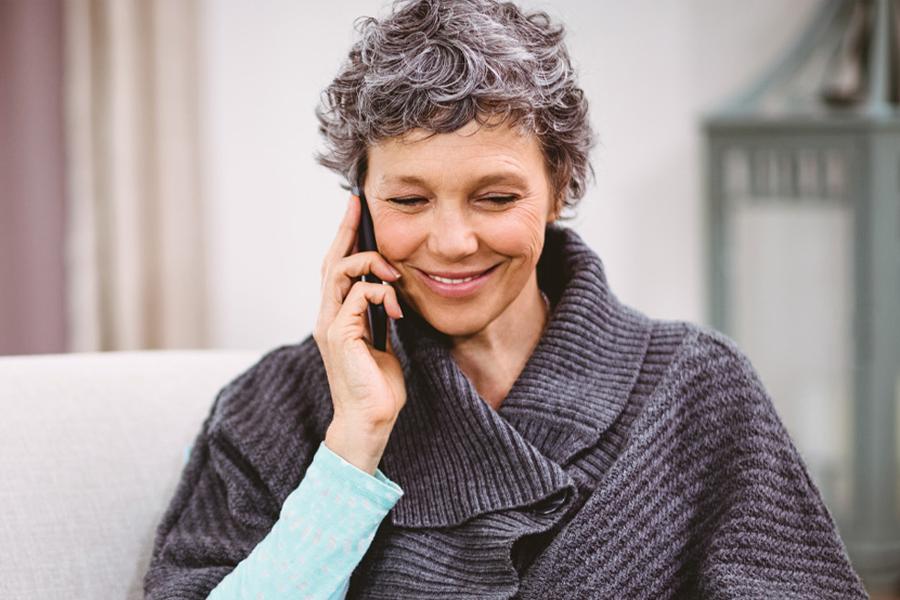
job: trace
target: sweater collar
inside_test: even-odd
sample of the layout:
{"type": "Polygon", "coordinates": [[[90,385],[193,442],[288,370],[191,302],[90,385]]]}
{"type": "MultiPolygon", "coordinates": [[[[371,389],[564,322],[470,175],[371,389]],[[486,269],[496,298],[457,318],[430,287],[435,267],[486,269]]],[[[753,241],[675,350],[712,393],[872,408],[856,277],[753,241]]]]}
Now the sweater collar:
{"type": "Polygon", "coordinates": [[[440,527],[456,525],[483,513],[530,505],[574,484],[564,468],[578,453],[593,446],[621,412],[638,376],[650,337],[650,319],[619,302],[608,287],[602,261],[574,230],[554,224],[547,225],[542,253],[537,266],[538,285],[550,298],[552,311],[543,335],[498,411],[494,411],[481,397],[451,355],[448,338],[429,325],[417,312],[400,300],[407,318],[394,322],[390,332],[394,349],[403,367],[409,393],[382,458],[382,471],[405,491],[390,513],[393,525],[409,527],[440,527]]]}

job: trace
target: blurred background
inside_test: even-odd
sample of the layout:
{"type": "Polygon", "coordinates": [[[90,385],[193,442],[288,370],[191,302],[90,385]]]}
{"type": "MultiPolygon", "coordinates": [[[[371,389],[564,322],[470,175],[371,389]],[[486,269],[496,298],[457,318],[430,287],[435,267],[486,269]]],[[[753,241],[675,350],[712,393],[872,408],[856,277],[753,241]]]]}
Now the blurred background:
{"type": "MultiPolygon", "coordinates": [[[[900,575],[900,422],[900,122],[897,118],[900,22],[894,0],[742,0],[522,1],[519,5],[546,10],[567,25],[569,47],[590,104],[599,143],[592,156],[597,178],[571,222],[604,260],[611,288],[624,302],[654,317],[690,320],[720,329],[735,339],[757,368],[837,522],[856,566],[872,590],[893,590],[900,575]]],[[[353,18],[385,13],[388,2],[343,0],[339,4],[265,0],[0,0],[0,355],[200,348],[261,350],[300,341],[311,333],[319,307],[319,266],[347,202],[336,176],[315,164],[312,153],[320,146],[313,109],[354,41],[353,18]]]]}

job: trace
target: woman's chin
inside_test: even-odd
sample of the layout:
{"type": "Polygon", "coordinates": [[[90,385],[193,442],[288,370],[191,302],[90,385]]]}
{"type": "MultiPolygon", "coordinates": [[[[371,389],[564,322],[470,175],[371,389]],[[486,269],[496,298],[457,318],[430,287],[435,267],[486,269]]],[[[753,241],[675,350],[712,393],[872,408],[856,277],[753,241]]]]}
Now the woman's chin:
{"type": "Polygon", "coordinates": [[[483,314],[475,314],[471,315],[465,314],[469,311],[446,311],[438,310],[436,311],[427,311],[422,315],[427,322],[436,330],[448,336],[455,337],[467,337],[478,333],[486,327],[489,321],[483,314]]]}

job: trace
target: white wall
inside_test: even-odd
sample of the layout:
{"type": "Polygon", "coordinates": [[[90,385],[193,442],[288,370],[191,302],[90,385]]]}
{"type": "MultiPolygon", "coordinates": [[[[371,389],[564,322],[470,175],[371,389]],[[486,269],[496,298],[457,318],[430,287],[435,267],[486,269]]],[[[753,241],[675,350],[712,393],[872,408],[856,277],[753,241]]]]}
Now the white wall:
{"type": "MultiPolygon", "coordinates": [[[[570,53],[577,64],[600,142],[592,157],[598,178],[579,208],[579,218],[571,223],[603,258],[612,289],[624,301],[652,316],[705,322],[705,234],[702,228],[703,172],[699,116],[750,82],[795,39],[822,0],[792,0],[788,11],[784,0],[593,0],[520,3],[546,10],[568,25],[570,53]]],[[[337,177],[315,163],[311,155],[320,144],[313,112],[320,92],[334,76],[353,39],[352,20],[357,15],[383,13],[390,3],[343,0],[339,3],[303,3],[292,0],[207,0],[204,4],[204,142],[207,161],[204,174],[210,220],[212,346],[227,348],[265,348],[300,340],[312,331],[319,303],[319,267],[347,201],[337,177]]]]}

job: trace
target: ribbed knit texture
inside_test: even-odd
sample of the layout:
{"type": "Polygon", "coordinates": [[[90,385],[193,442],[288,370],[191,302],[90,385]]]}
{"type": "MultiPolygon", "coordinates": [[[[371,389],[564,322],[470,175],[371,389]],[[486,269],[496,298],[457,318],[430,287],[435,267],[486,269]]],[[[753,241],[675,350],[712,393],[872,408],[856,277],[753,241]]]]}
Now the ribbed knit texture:
{"type": "MultiPolygon", "coordinates": [[[[601,260],[572,229],[548,225],[537,281],[554,308],[540,341],[498,412],[486,404],[452,358],[448,340],[403,303],[406,318],[394,323],[390,333],[406,378],[408,395],[379,467],[404,490],[353,575],[347,598],[866,598],[832,519],[754,369],[732,340],[713,330],[685,322],[654,320],[620,303],[608,288],[601,260]]],[[[148,598],[201,598],[265,537],[286,497],[300,481],[333,415],[324,366],[313,338],[275,349],[221,391],[196,441],[176,493],[158,529],[145,587],[148,598]]]]}

